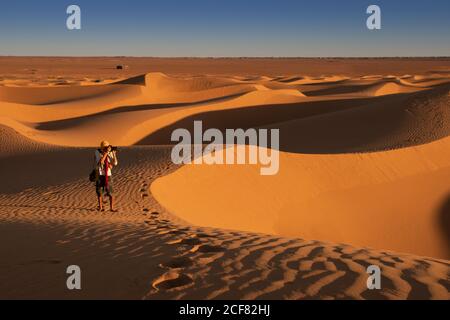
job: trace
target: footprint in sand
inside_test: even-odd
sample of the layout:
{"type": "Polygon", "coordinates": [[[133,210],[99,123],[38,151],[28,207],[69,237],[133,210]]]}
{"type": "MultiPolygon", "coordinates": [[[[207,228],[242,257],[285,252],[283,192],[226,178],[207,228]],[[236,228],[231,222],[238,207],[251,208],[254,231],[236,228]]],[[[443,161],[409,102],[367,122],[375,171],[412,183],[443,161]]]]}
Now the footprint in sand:
{"type": "Polygon", "coordinates": [[[171,260],[167,261],[160,264],[160,267],[164,268],[173,269],[180,269],[192,266],[193,264],[193,262],[191,258],[187,257],[176,257],[171,260]]]}
{"type": "Polygon", "coordinates": [[[142,198],[148,197],[148,184],[145,182],[144,182],[140,190],[140,191],[142,198]]]}
{"type": "Polygon", "coordinates": [[[150,221],[146,220],[148,221],[144,221],[144,223],[150,226],[154,226],[152,227],[156,226],[156,223],[151,221],[150,221]]]}
{"type": "Polygon", "coordinates": [[[195,236],[199,238],[213,238],[216,236],[208,234],[204,233],[196,233],[195,236]]]}
{"type": "Polygon", "coordinates": [[[167,230],[167,228],[171,229],[173,228],[170,224],[161,222],[159,220],[153,219],[151,219],[157,221],[159,227],[162,229],[166,228],[167,230]]]}
{"type": "Polygon", "coordinates": [[[202,242],[200,239],[193,237],[190,238],[178,239],[171,241],[170,241],[166,244],[170,244],[187,245],[198,245],[202,243],[202,242]]]}
{"type": "Polygon", "coordinates": [[[161,227],[158,227],[158,229],[163,229],[161,228],[167,229],[169,230],[164,230],[157,233],[160,235],[167,235],[165,234],[178,235],[182,234],[184,233],[178,230],[171,230],[171,227],[165,226],[161,227]]]}
{"type": "Polygon", "coordinates": [[[200,252],[203,253],[216,253],[225,251],[225,248],[218,246],[210,245],[206,245],[196,245],[189,251],[192,253],[200,252]]]}
{"type": "Polygon", "coordinates": [[[175,270],[171,270],[161,276],[152,283],[153,288],[159,291],[162,290],[168,291],[175,290],[182,290],[194,284],[193,277],[187,274],[181,273],[175,270]]]}
{"type": "Polygon", "coordinates": [[[159,225],[162,227],[166,227],[175,228],[172,223],[171,223],[167,221],[158,220],[159,225]]]}

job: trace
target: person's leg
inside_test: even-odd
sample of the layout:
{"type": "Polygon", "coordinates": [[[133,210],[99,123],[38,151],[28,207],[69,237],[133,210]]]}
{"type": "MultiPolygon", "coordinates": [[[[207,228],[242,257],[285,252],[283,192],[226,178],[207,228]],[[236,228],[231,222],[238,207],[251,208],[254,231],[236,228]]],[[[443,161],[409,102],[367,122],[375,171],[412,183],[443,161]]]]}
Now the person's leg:
{"type": "Polygon", "coordinates": [[[114,199],[113,195],[110,194],[109,196],[110,204],[110,210],[112,211],[116,211],[114,208],[114,199]]]}
{"type": "Polygon", "coordinates": [[[103,210],[103,198],[101,194],[99,197],[98,195],[98,210],[101,211],[103,210]]]}
{"type": "Polygon", "coordinates": [[[114,205],[115,201],[113,194],[113,183],[111,177],[110,178],[108,186],[107,191],[109,197],[110,203],[110,210],[113,212],[117,212],[114,205]]]}
{"type": "Polygon", "coordinates": [[[96,191],[98,202],[98,207],[97,207],[99,211],[103,211],[103,190],[104,186],[103,185],[104,181],[102,181],[102,177],[100,176],[96,183],[96,191]]]}

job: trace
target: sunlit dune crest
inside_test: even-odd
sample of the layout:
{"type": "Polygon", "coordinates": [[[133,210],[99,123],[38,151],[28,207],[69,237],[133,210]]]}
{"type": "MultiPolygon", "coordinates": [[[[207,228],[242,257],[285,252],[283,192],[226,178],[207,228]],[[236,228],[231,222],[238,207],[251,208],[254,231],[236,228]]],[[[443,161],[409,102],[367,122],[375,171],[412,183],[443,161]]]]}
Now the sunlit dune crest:
{"type": "MultiPolygon", "coordinates": [[[[24,261],[37,261],[53,268],[70,258],[90,266],[91,291],[82,297],[143,298],[181,298],[300,299],[304,298],[371,299],[448,299],[450,260],[450,94],[450,77],[444,73],[411,73],[376,75],[376,68],[364,75],[339,73],[335,75],[231,73],[196,75],[155,72],[101,78],[77,75],[68,78],[27,80],[1,78],[0,88],[0,211],[1,231],[7,242],[20,233],[23,247],[33,245],[45,259],[27,251],[14,255],[10,263],[18,265],[24,261]],[[273,176],[261,176],[258,165],[193,165],[175,166],[171,161],[171,133],[178,128],[192,129],[192,121],[202,121],[204,128],[280,129],[280,172],[273,176]],[[121,212],[116,215],[94,212],[95,196],[87,180],[94,150],[103,138],[120,147],[121,160],[115,179],[121,212]],[[381,265],[387,286],[377,292],[368,290],[366,267],[371,264],[381,265]],[[135,270],[133,286],[112,269],[100,279],[93,276],[102,269],[95,261],[115,261],[118,270],[135,270]],[[108,280],[129,291],[104,289],[108,280]]],[[[38,294],[44,297],[65,297],[68,293],[56,287],[38,294]]],[[[15,268],[8,277],[20,278],[21,268],[15,268]]],[[[33,294],[25,289],[23,295],[33,294]]]]}

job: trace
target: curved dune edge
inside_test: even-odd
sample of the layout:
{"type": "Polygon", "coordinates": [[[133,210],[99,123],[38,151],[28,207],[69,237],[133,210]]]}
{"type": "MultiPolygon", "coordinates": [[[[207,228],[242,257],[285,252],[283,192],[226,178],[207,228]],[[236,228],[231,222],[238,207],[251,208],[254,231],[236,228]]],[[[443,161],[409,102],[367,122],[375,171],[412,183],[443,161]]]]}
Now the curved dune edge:
{"type": "Polygon", "coordinates": [[[409,86],[407,86],[403,84],[399,84],[395,82],[388,82],[381,84],[375,85],[371,88],[365,91],[368,95],[373,96],[381,96],[395,94],[413,92],[419,91],[420,89],[415,87],[409,86]]]}
{"type": "Polygon", "coordinates": [[[366,154],[314,155],[280,153],[280,172],[273,176],[260,176],[259,166],[243,165],[186,165],[175,172],[154,182],[151,187],[154,197],[167,209],[181,218],[197,225],[250,231],[320,240],[415,254],[446,259],[450,259],[447,224],[449,213],[443,211],[450,198],[450,137],[429,144],[397,150],[366,154]],[[410,205],[414,198],[414,206],[410,205]]]}
{"type": "MultiPolygon", "coordinates": [[[[217,93],[225,92],[225,97],[219,95],[220,101],[210,101],[208,112],[214,110],[216,102],[233,104],[232,100],[250,95],[273,99],[272,90],[293,90],[279,96],[284,99],[303,102],[311,97],[292,97],[305,92],[300,85],[290,86],[277,82],[254,83],[273,79],[268,77],[238,79],[238,84],[184,93],[181,89],[171,97],[169,89],[158,97],[152,96],[139,78],[127,86],[131,94],[123,100],[117,99],[121,94],[95,96],[51,105],[26,105],[0,102],[0,113],[8,128],[0,128],[0,175],[3,179],[0,194],[0,232],[4,238],[2,256],[6,256],[7,272],[0,273],[1,296],[8,298],[73,298],[73,293],[54,281],[54,274],[60,274],[62,265],[76,261],[87,271],[83,276],[90,289],[80,291],[80,298],[145,299],[449,299],[449,261],[383,250],[374,250],[341,244],[256,233],[195,226],[184,223],[161,208],[148,190],[153,180],[169,173],[175,169],[170,160],[170,147],[134,146],[123,149],[115,181],[121,210],[119,215],[100,215],[95,210],[95,195],[86,178],[91,164],[92,148],[63,148],[41,144],[42,138],[65,145],[77,145],[84,141],[97,145],[99,139],[111,125],[120,135],[134,125],[129,119],[141,123],[159,115],[167,114],[167,122],[160,122],[155,128],[174,119],[168,113],[179,109],[166,106],[160,110],[133,110],[162,103],[196,103],[180,108],[196,108],[205,104],[199,97],[217,97],[217,93]],[[382,268],[382,290],[368,290],[366,268],[371,263],[382,268]],[[28,249],[11,252],[10,243],[28,249]],[[237,88],[240,93],[235,96],[227,96],[237,88]],[[123,278],[124,270],[133,276],[123,278]],[[20,134],[11,128],[22,128],[20,134]],[[100,121],[106,127],[96,127],[100,121]]],[[[316,170],[312,170],[309,187],[314,188],[316,170]]],[[[150,132],[144,125],[139,129],[144,136],[150,132]]],[[[313,164],[307,163],[302,169],[307,172],[313,164]]],[[[218,206],[212,203],[209,213],[218,206]]],[[[435,162],[423,161],[431,167],[435,162]]],[[[258,212],[258,220],[266,211],[258,212]]],[[[390,174],[391,168],[382,167],[390,174]]],[[[214,187],[221,184],[215,179],[214,187]]]]}
{"type": "MultiPolygon", "coordinates": [[[[27,137],[41,142],[66,146],[95,146],[98,142],[98,137],[104,135],[102,132],[108,132],[111,141],[115,144],[125,146],[133,145],[154,132],[189,116],[213,110],[222,110],[235,109],[267,103],[273,104],[292,103],[304,98],[298,91],[280,90],[280,92],[266,91],[257,91],[245,94],[232,100],[208,103],[184,107],[171,107],[143,110],[136,109],[132,112],[118,112],[97,114],[75,118],[69,125],[65,127],[63,122],[59,120],[62,124],[60,130],[56,124],[53,130],[39,130],[40,123],[36,125],[28,121],[19,121],[6,117],[0,117],[0,124],[10,126],[15,130],[27,137]]],[[[16,108],[14,112],[18,112],[16,108]]]]}
{"type": "Polygon", "coordinates": [[[23,155],[36,153],[37,152],[43,152],[53,150],[58,147],[53,146],[34,141],[25,137],[9,127],[9,126],[0,125],[0,159],[5,158],[23,155]]]}
{"type": "Polygon", "coordinates": [[[56,152],[41,144],[30,141],[12,130],[0,128],[5,139],[0,139],[0,173],[11,172],[15,179],[6,177],[7,182],[18,184],[17,172],[21,172],[33,186],[15,194],[0,194],[0,228],[3,239],[0,250],[6,248],[9,268],[0,274],[2,288],[20,288],[20,290],[0,290],[1,297],[14,299],[21,298],[50,299],[73,298],[73,293],[52,280],[64,262],[77,261],[86,271],[84,278],[90,289],[81,290],[78,297],[88,299],[375,299],[449,299],[448,284],[449,262],[442,260],[316,241],[188,225],[163,210],[145,188],[155,179],[171,172],[170,147],[130,147],[121,156],[122,164],[116,171],[115,185],[119,191],[120,213],[112,215],[108,213],[100,215],[90,208],[92,204],[92,186],[86,183],[85,171],[92,149],[62,148],[56,152]],[[367,267],[372,264],[379,266],[383,274],[381,290],[367,290],[367,267]],[[76,174],[68,180],[62,173],[66,170],[66,162],[61,160],[61,156],[72,158],[71,172],[76,174]],[[28,250],[16,250],[15,254],[10,254],[11,241],[28,250]],[[49,167],[58,181],[51,181],[45,175],[49,167]],[[20,163],[35,161],[36,166],[23,168],[20,163]],[[123,277],[123,269],[134,277],[123,277]],[[24,273],[40,276],[27,277],[24,273]]]}
{"type": "MultiPolygon", "coordinates": [[[[299,108],[304,103],[327,101],[338,99],[354,104],[357,99],[403,94],[411,94],[418,90],[427,90],[438,84],[425,82],[435,81],[433,76],[416,80],[387,77],[375,77],[371,80],[363,79],[351,79],[342,76],[324,77],[280,77],[276,78],[262,77],[251,78],[199,76],[195,77],[172,77],[159,73],[151,73],[112,83],[89,86],[33,87],[0,87],[0,116],[3,125],[8,125],[25,136],[36,141],[65,146],[97,146],[98,135],[110,127],[111,139],[114,144],[126,146],[136,144],[161,129],[176,123],[184,118],[206,112],[253,107],[262,107],[291,104],[299,108]],[[310,91],[326,90],[317,97],[308,97],[310,91]],[[416,81],[421,81],[421,87],[412,86],[416,81]],[[411,85],[400,83],[409,80],[411,85]]],[[[437,81],[445,81],[439,77],[437,81]]]]}

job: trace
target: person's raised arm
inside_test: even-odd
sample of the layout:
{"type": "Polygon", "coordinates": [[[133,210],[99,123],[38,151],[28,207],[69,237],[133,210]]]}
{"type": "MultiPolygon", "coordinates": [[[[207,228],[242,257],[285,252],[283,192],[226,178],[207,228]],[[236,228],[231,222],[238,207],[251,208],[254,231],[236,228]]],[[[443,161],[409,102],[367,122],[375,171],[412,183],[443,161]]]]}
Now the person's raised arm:
{"type": "Polygon", "coordinates": [[[117,151],[113,150],[112,152],[113,160],[113,165],[116,166],[118,165],[118,162],[117,151]]]}

